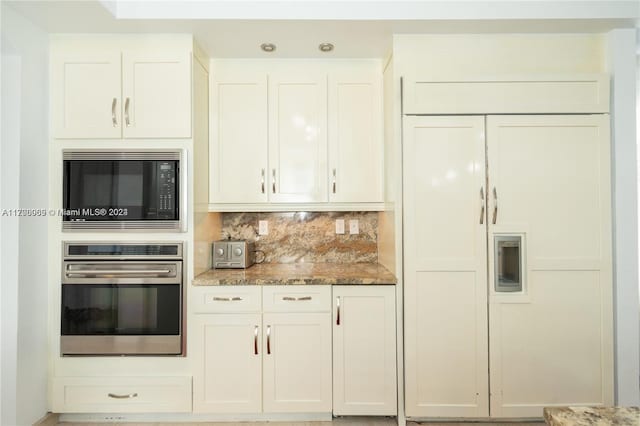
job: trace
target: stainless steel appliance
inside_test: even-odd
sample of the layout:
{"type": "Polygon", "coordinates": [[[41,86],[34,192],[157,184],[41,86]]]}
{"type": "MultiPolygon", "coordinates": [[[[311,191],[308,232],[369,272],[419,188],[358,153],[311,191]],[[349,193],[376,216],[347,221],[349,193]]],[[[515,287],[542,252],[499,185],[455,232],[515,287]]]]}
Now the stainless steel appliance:
{"type": "Polygon", "coordinates": [[[183,271],[182,242],[160,243],[110,242],[64,242],[63,246],[61,314],[61,338],[60,343],[62,355],[181,355],[183,351],[183,271]]]}
{"type": "Polygon", "coordinates": [[[213,242],[213,267],[217,269],[226,268],[247,268],[255,263],[255,243],[251,242],[234,240],[222,240],[213,242]]]}
{"type": "Polygon", "coordinates": [[[171,230],[178,231],[184,228],[186,183],[182,150],[63,150],[63,230],[171,230]]]}

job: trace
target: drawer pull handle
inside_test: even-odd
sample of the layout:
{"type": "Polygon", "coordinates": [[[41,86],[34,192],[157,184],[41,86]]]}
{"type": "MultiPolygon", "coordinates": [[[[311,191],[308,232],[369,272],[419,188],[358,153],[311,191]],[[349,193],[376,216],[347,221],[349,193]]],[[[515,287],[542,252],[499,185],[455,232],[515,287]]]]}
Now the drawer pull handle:
{"type": "Polygon", "coordinates": [[[232,298],[226,297],[213,297],[213,300],[216,301],[241,301],[244,300],[240,297],[230,297],[232,298]]]}
{"type": "Polygon", "coordinates": [[[339,326],[340,324],[340,297],[337,297],[336,300],[337,315],[336,316],[336,325],[339,326]]]}
{"type": "Polygon", "coordinates": [[[312,296],[308,296],[298,297],[299,298],[286,296],[281,298],[283,299],[281,300],[288,301],[307,301],[312,300],[312,296]]]}
{"type": "Polygon", "coordinates": [[[110,398],[119,399],[127,399],[134,398],[138,397],[138,393],[126,394],[122,395],[110,393],[108,393],[108,395],[110,398]]]}

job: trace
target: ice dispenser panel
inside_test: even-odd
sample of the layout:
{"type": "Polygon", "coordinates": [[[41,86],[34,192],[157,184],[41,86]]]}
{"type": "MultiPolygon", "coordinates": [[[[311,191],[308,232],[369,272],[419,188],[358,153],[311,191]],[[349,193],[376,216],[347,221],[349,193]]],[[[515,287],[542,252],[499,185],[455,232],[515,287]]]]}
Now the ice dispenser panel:
{"type": "Polygon", "coordinates": [[[518,292],[522,291],[522,236],[495,236],[494,251],[495,249],[495,292],[518,292]]]}

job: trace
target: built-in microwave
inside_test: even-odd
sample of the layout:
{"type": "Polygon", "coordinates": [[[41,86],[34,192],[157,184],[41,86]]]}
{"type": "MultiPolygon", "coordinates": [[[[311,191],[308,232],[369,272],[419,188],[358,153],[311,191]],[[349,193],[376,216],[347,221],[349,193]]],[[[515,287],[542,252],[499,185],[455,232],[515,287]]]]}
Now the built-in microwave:
{"type": "Polygon", "coordinates": [[[63,231],[82,230],[156,230],[179,231],[184,230],[184,191],[181,186],[184,182],[184,163],[182,150],[63,150],[63,231]]]}

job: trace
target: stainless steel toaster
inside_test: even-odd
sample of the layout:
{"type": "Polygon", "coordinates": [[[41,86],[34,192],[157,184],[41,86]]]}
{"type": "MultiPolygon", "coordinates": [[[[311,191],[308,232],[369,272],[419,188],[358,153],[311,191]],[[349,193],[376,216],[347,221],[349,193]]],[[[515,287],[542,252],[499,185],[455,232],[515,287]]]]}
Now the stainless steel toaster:
{"type": "Polygon", "coordinates": [[[223,240],[213,242],[213,268],[219,269],[226,268],[247,268],[255,263],[255,244],[256,243],[238,240],[223,240]]]}

